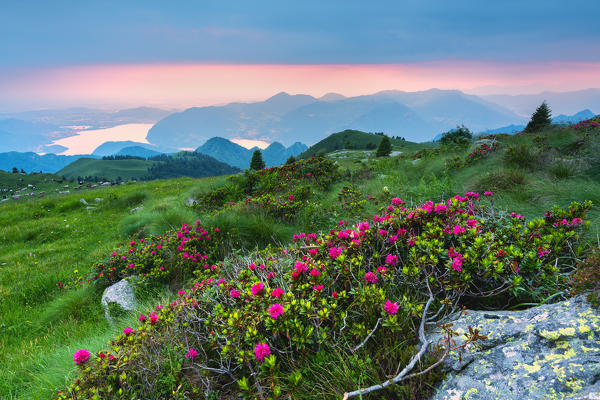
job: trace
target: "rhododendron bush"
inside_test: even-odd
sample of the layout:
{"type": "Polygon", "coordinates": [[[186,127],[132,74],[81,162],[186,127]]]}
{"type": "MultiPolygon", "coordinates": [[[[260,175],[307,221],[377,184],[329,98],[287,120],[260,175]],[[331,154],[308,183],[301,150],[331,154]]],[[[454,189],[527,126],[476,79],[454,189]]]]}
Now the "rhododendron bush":
{"type": "Polygon", "coordinates": [[[251,211],[263,212],[276,218],[288,221],[293,220],[296,214],[305,206],[305,202],[312,194],[311,189],[327,189],[335,180],[339,174],[336,166],[330,159],[319,157],[312,158],[257,171],[247,171],[243,174],[233,176],[228,179],[228,184],[202,195],[195,204],[195,208],[206,211],[226,211],[230,208],[236,206],[245,207],[251,211]]]}
{"type": "Polygon", "coordinates": [[[126,277],[135,275],[142,280],[167,283],[180,282],[185,279],[193,277],[193,272],[200,269],[215,269],[214,263],[222,257],[223,236],[218,228],[209,231],[200,225],[200,221],[196,221],[193,225],[184,224],[179,230],[168,232],[160,236],[130,242],[129,246],[126,250],[112,253],[108,261],[94,265],[94,274],[90,279],[102,285],[108,285],[126,277]]]}
{"type": "MultiPolygon", "coordinates": [[[[440,346],[423,346],[423,326],[434,327],[444,316],[465,304],[499,308],[527,301],[540,301],[567,288],[569,271],[574,267],[580,228],[585,225],[585,214],[591,203],[574,203],[567,209],[554,208],[540,218],[529,221],[519,214],[502,212],[493,207],[492,193],[469,193],[439,203],[428,202],[411,208],[398,197],[371,219],[352,226],[343,221],[326,234],[296,233],[291,247],[254,253],[252,260],[238,259],[195,270],[197,278],[188,290],[180,292],[176,302],[155,307],[152,318],[144,318],[140,326],[116,338],[109,351],[96,355],[82,369],[77,382],[58,397],[65,398],[206,398],[210,395],[220,398],[333,398],[367,385],[386,381],[410,364],[414,375],[398,384],[388,386],[391,391],[426,391],[425,384],[436,379],[438,372],[435,368],[418,375],[443,356],[440,346]],[[339,355],[335,365],[353,359],[347,375],[328,385],[326,360],[333,354],[339,355]],[[368,380],[352,375],[359,370],[368,372],[368,380]]],[[[372,397],[386,393],[373,391],[372,397]]]]}

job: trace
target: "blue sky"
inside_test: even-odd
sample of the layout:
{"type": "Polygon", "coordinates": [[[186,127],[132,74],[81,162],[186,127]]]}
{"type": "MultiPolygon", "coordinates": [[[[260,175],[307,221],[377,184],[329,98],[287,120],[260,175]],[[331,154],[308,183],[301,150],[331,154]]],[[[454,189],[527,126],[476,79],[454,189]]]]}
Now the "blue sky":
{"type": "Polygon", "coordinates": [[[0,13],[0,68],[12,68],[124,63],[198,62],[204,63],[331,64],[424,62],[447,59],[513,62],[574,61],[600,61],[600,1],[591,0],[555,1],[501,1],[374,1],[369,4],[364,1],[165,1],[4,1],[0,13]]]}

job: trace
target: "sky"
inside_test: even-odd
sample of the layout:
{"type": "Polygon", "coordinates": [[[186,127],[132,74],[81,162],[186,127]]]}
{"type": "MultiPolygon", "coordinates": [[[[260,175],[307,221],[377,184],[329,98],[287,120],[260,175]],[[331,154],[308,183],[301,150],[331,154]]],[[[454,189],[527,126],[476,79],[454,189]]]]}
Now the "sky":
{"type": "Polygon", "coordinates": [[[109,0],[101,1],[26,0],[3,3],[0,12],[0,111],[81,105],[104,107],[150,105],[173,108],[263,99],[281,91],[319,96],[331,91],[353,96],[388,89],[415,91],[433,88],[458,89],[477,94],[506,93],[536,93],[544,90],[567,91],[600,86],[600,2],[587,0],[558,1],[554,0],[450,1],[436,0],[354,1],[203,1],[109,0]]]}

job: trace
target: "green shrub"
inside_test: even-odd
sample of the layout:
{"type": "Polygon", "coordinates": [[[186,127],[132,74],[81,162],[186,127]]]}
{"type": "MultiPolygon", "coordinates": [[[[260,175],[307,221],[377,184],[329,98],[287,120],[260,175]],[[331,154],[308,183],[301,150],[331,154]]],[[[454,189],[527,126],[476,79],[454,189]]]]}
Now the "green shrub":
{"type": "Polygon", "coordinates": [[[524,173],[517,170],[501,170],[499,171],[489,172],[478,178],[474,184],[473,187],[475,191],[481,191],[488,190],[492,191],[505,190],[517,190],[527,183],[527,179],[524,173]]]}
{"type": "Polygon", "coordinates": [[[557,179],[564,179],[572,177],[575,173],[575,166],[571,163],[561,160],[557,160],[549,169],[550,175],[557,179]]]}
{"type": "Polygon", "coordinates": [[[525,169],[533,169],[538,163],[538,152],[534,150],[532,146],[525,144],[520,144],[516,145],[512,145],[507,148],[503,158],[504,158],[504,161],[513,166],[525,169]]]}
{"type": "MultiPolygon", "coordinates": [[[[540,301],[570,288],[566,273],[573,271],[580,228],[591,203],[574,203],[567,209],[554,208],[543,217],[526,222],[520,214],[499,212],[472,191],[437,204],[430,201],[408,209],[399,197],[372,219],[353,226],[337,225],[324,235],[299,233],[293,236],[294,246],[277,250],[266,249],[253,255],[252,260],[236,258],[227,269],[220,264],[196,270],[196,282],[173,303],[160,305],[143,319],[142,325],[114,339],[109,352],[101,352],[80,367],[79,379],[59,398],[154,398],[170,397],[196,399],[219,395],[223,398],[327,398],[386,380],[397,373],[398,365],[406,365],[419,348],[418,327],[427,317],[441,318],[460,304],[500,308],[524,302],[540,301]]],[[[198,240],[196,236],[213,235],[191,224],[178,231],[172,246],[163,236],[162,243],[174,253],[167,265],[169,269],[182,262],[182,254],[208,254],[219,239],[198,240]]],[[[390,389],[398,395],[421,397],[441,374],[435,369],[390,389]]],[[[155,239],[131,245],[126,257],[138,256],[140,270],[152,270],[160,254],[148,255],[157,243],[155,239]]],[[[435,347],[420,361],[419,370],[425,369],[442,355],[435,347]]],[[[375,393],[369,398],[387,398],[390,392],[375,393]]],[[[121,258],[112,256],[121,266],[121,258]]]]}
{"type": "Polygon", "coordinates": [[[444,133],[443,134],[440,140],[440,143],[445,146],[467,146],[471,141],[473,137],[472,132],[467,128],[463,125],[461,125],[456,128],[444,133]]]}

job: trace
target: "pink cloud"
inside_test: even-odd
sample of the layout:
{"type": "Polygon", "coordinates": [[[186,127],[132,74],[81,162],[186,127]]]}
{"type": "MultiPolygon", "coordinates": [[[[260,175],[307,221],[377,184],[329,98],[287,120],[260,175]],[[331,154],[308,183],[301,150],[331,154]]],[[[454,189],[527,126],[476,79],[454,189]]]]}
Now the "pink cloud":
{"type": "Polygon", "coordinates": [[[532,64],[513,64],[448,60],[445,61],[395,64],[335,65],[254,65],[188,64],[101,65],[13,71],[0,71],[0,100],[4,102],[12,100],[24,102],[32,100],[65,105],[96,105],[101,104],[117,106],[138,105],[154,105],[166,107],[185,107],[264,99],[280,91],[320,96],[328,92],[336,92],[349,96],[373,93],[382,90],[395,89],[409,91],[425,90],[430,88],[453,89],[476,92],[494,91],[508,93],[529,92],[547,90],[566,91],[600,86],[600,63],[561,62],[532,64]]]}

